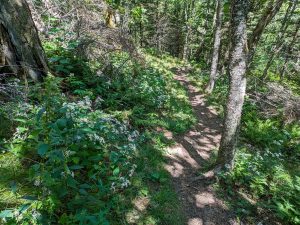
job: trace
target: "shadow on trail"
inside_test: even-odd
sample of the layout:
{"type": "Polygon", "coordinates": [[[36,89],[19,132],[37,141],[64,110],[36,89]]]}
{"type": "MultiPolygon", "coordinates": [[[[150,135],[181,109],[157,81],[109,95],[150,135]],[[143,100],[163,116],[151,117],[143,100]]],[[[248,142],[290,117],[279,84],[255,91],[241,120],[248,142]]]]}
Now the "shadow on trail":
{"type": "Polygon", "coordinates": [[[187,71],[181,69],[177,71],[175,79],[179,81],[187,90],[190,101],[197,119],[197,125],[186,133],[178,136],[174,136],[168,131],[166,137],[175,141],[174,145],[168,148],[168,161],[166,168],[172,176],[174,185],[179,197],[187,218],[186,224],[191,225],[217,225],[238,224],[234,219],[233,213],[229,211],[225,205],[216,195],[212,186],[212,180],[203,180],[195,182],[190,181],[197,176],[200,168],[207,164],[213,150],[218,148],[221,137],[221,120],[213,108],[208,106],[205,100],[205,96],[194,87],[189,81],[187,77],[187,71]]]}

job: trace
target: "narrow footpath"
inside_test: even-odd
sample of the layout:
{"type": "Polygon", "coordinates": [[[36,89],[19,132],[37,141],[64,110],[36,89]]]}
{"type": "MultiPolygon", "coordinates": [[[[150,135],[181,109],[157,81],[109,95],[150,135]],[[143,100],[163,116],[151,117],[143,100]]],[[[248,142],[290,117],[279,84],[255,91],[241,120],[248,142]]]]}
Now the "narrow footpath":
{"type": "Polygon", "coordinates": [[[216,111],[211,107],[207,105],[204,94],[200,92],[189,82],[187,69],[178,69],[175,79],[177,80],[187,89],[190,101],[197,119],[197,125],[183,135],[174,136],[168,132],[165,133],[166,137],[175,141],[174,145],[168,148],[167,152],[168,162],[166,168],[172,176],[174,187],[178,194],[187,219],[186,225],[235,225],[240,224],[235,221],[233,214],[227,208],[220,198],[218,198],[212,187],[213,183],[211,179],[194,181],[193,179],[199,175],[199,171],[207,162],[210,158],[213,150],[218,148],[221,137],[221,120],[217,115],[216,111]]]}

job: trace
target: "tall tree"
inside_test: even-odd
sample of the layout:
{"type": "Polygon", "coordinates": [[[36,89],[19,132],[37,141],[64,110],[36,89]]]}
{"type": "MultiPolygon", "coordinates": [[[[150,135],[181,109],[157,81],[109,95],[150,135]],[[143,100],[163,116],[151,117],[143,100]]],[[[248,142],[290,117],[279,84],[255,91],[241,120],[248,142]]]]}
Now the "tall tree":
{"type": "Polygon", "coordinates": [[[222,0],[218,0],[217,3],[216,22],[214,36],[214,43],[212,56],[211,63],[210,80],[206,88],[206,92],[209,93],[211,93],[214,87],[215,81],[217,77],[217,71],[219,59],[219,55],[221,42],[222,22],[223,8],[223,4],[222,0]]]}
{"type": "MultiPolygon", "coordinates": [[[[0,48],[0,57],[3,64],[8,66],[13,73],[24,76],[28,75],[35,80],[40,80],[47,74],[47,65],[46,60],[37,31],[37,30],[33,21],[29,7],[25,0],[1,0],[0,9],[0,41],[2,48],[0,48]]],[[[1,66],[0,71],[1,73],[1,66]]]]}
{"type": "Polygon", "coordinates": [[[247,24],[246,17],[247,19],[248,0],[233,0],[231,3],[232,10],[231,27],[231,39],[230,62],[229,68],[230,80],[230,86],[226,109],[223,131],[217,162],[217,167],[222,168],[232,169],[234,164],[234,158],[238,134],[238,130],[240,123],[242,110],[246,88],[246,81],[247,59],[248,54],[247,49],[247,29],[246,31],[247,24]]]}

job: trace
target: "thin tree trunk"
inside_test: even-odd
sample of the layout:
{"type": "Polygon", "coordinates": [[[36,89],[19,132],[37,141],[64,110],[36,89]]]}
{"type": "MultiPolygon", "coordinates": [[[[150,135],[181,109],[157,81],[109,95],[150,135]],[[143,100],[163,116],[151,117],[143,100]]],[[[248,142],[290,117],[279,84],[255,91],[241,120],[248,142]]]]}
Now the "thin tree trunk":
{"type": "Polygon", "coordinates": [[[248,55],[248,66],[250,66],[258,43],[266,26],[270,23],[272,19],[280,9],[284,1],[285,0],[276,0],[275,4],[273,0],[271,1],[270,1],[267,7],[252,33],[248,41],[249,54],[248,55]]]}
{"type": "Polygon", "coordinates": [[[156,35],[156,48],[159,55],[161,54],[161,24],[159,23],[161,23],[160,19],[161,21],[160,8],[160,1],[156,1],[156,22],[155,26],[156,25],[155,29],[156,35]]]}
{"type": "Polygon", "coordinates": [[[195,55],[196,60],[200,60],[201,56],[201,54],[203,51],[204,46],[205,42],[205,38],[208,28],[209,16],[210,2],[212,1],[208,0],[207,1],[206,12],[205,21],[203,29],[204,29],[204,33],[203,34],[200,42],[199,47],[196,52],[195,55]]]}
{"type": "Polygon", "coordinates": [[[230,64],[229,68],[230,76],[230,88],[227,103],[222,137],[217,160],[217,168],[231,170],[234,165],[234,159],[239,127],[246,88],[247,51],[247,39],[246,20],[247,16],[248,0],[232,0],[232,14],[231,25],[232,29],[231,38],[232,45],[230,53],[230,64]]]}
{"type": "MultiPolygon", "coordinates": [[[[211,64],[211,57],[210,57],[213,53],[213,47],[211,47],[214,43],[214,38],[210,38],[208,43],[205,44],[210,47],[208,48],[210,49],[204,52],[204,59],[208,59],[206,61],[207,64],[211,64]]],[[[216,23],[217,13],[217,9],[218,5],[216,1],[214,1],[214,13],[212,23],[212,29],[210,30],[215,31],[216,23]]],[[[214,33],[213,34],[214,36],[214,33]]]]}
{"type": "Polygon", "coordinates": [[[143,45],[144,35],[144,31],[142,22],[141,20],[139,24],[140,38],[140,46],[142,49],[143,45]]]}
{"type": "Polygon", "coordinates": [[[189,18],[189,2],[186,2],[184,9],[184,16],[185,26],[184,43],[182,55],[182,59],[185,60],[187,60],[188,56],[189,48],[189,35],[190,31],[189,18]]]}
{"type": "Polygon", "coordinates": [[[225,75],[223,74],[227,73],[229,74],[228,70],[229,62],[229,57],[230,47],[231,49],[230,42],[226,48],[226,49],[223,59],[223,63],[221,65],[220,72],[220,76],[225,75]]]}
{"type": "Polygon", "coordinates": [[[293,37],[290,43],[287,48],[287,50],[285,54],[285,58],[282,68],[281,68],[279,73],[280,77],[281,82],[282,81],[284,77],[284,74],[286,70],[288,61],[288,56],[291,52],[293,47],[297,40],[298,34],[300,27],[300,19],[299,19],[296,24],[296,28],[293,34],[293,37]]]}
{"type": "Polygon", "coordinates": [[[288,22],[291,16],[294,12],[296,8],[298,0],[294,0],[296,1],[291,1],[285,15],[281,25],[281,27],[279,31],[279,35],[277,37],[276,41],[274,45],[274,48],[272,48],[272,52],[267,63],[262,76],[264,81],[267,77],[269,68],[271,67],[273,60],[278,54],[281,50],[283,46],[283,41],[284,35],[287,29],[289,24],[288,22]]]}
{"type": "Polygon", "coordinates": [[[41,44],[36,27],[33,21],[29,7],[25,0],[11,0],[7,1],[1,1],[0,8],[0,42],[2,46],[0,49],[1,63],[9,67],[11,71],[17,75],[25,77],[28,75],[35,81],[40,80],[46,75],[48,70],[45,56],[41,44]]]}
{"type": "Polygon", "coordinates": [[[221,34],[223,10],[223,5],[222,0],[218,0],[217,3],[217,7],[216,22],[214,38],[214,44],[211,62],[210,80],[206,88],[206,92],[209,93],[211,93],[212,92],[214,87],[215,81],[217,78],[217,71],[219,59],[220,46],[221,42],[221,34]]]}

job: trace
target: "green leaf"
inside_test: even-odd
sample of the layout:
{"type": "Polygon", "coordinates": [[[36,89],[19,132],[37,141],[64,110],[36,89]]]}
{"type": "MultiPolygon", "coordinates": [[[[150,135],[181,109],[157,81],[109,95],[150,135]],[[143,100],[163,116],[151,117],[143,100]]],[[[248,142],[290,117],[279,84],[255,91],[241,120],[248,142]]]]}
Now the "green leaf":
{"type": "Polygon", "coordinates": [[[21,205],[18,209],[20,215],[21,214],[25,212],[26,210],[30,208],[31,204],[25,204],[21,205]]]}
{"type": "Polygon", "coordinates": [[[148,196],[149,192],[147,188],[142,188],[144,189],[140,189],[142,190],[140,191],[142,195],[147,196],[148,196]]]}
{"type": "Polygon", "coordinates": [[[69,59],[61,59],[59,62],[62,64],[69,64],[70,63],[69,59]]]}
{"type": "Polygon", "coordinates": [[[23,133],[23,132],[28,130],[28,128],[24,127],[18,127],[19,132],[23,133]]]}
{"type": "Polygon", "coordinates": [[[84,189],[79,189],[79,193],[83,195],[88,195],[88,192],[84,189]]]}
{"type": "Polygon", "coordinates": [[[59,129],[64,129],[67,125],[67,120],[65,119],[58,119],[56,123],[59,129]]]}
{"type": "Polygon", "coordinates": [[[3,210],[5,211],[1,211],[0,214],[0,218],[12,218],[13,216],[13,210],[3,210]]]}
{"type": "Polygon", "coordinates": [[[78,183],[76,180],[69,176],[68,175],[67,182],[67,186],[74,188],[76,188],[76,186],[78,183]]]}
{"type": "Polygon", "coordinates": [[[83,185],[82,183],[79,187],[82,189],[90,189],[91,187],[89,184],[85,183],[83,185]]]}
{"type": "Polygon", "coordinates": [[[17,185],[15,181],[13,181],[10,183],[10,187],[13,193],[15,194],[17,191],[17,185]]]}
{"type": "Polygon", "coordinates": [[[72,157],[72,161],[76,164],[78,164],[80,160],[80,158],[78,157],[72,157]]]}
{"type": "Polygon", "coordinates": [[[38,200],[38,198],[34,196],[28,196],[26,195],[22,197],[22,199],[29,200],[29,201],[33,201],[38,200]]]}
{"type": "Polygon", "coordinates": [[[120,168],[118,167],[113,170],[113,174],[114,176],[118,176],[120,172],[120,168]]]}
{"type": "Polygon", "coordinates": [[[38,153],[40,156],[44,156],[48,150],[49,149],[49,145],[47,144],[43,144],[39,145],[38,149],[38,153]]]}
{"type": "Polygon", "coordinates": [[[161,175],[157,172],[155,172],[151,174],[151,177],[155,179],[155,180],[159,180],[160,176],[161,175]]]}
{"type": "Polygon", "coordinates": [[[44,112],[46,112],[46,110],[44,106],[43,108],[42,108],[38,111],[36,119],[38,120],[36,121],[40,121],[40,120],[44,112]]]}
{"type": "Polygon", "coordinates": [[[19,118],[13,120],[15,121],[23,123],[27,123],[27,120],[19,118]]]}
{"type": "Polygon", "coordinates": [[[72,170],[78,170],[84,168],[83,166],[79,165],[75,165],[68,167],[72,170]]]}

